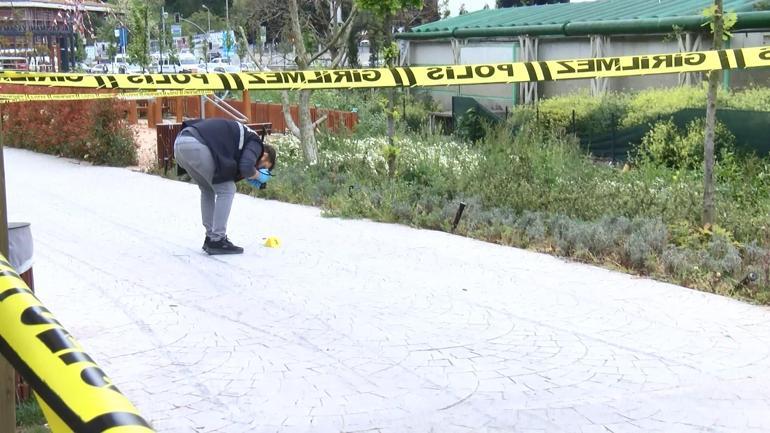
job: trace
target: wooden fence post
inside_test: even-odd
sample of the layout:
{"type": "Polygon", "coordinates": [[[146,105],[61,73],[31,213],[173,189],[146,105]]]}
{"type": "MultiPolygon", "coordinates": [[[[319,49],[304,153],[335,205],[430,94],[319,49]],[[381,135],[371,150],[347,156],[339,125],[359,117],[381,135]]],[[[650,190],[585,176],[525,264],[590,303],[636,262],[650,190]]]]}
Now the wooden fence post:
{"type": "Polygon", "coordinates": [[[156,124],[155,117],[155,106],[156,100],[151,98],[147,100],[146,119],[147,117],[147,127],[154,130],[156,124]]]}
{"type": "MultiPolygon", "coordinates": [[[[14,433],[16,428],[15,407],[15,373],[9,362],[2,356],[0,356],[0,433],[14,433]]],[[[3,151],[3,119],[4,113],[0,112],[0,251],[7,259],[9,256],[7,210],[6,190],[3,151]]]]}
{"type": "MultiPolygon", "coordinates": [[[[156,124],[159,123],[163,123],[163,105],[164,99],[162,98],[157,98],[156,101],[156,109],[155,118],[156,124]]],[[[154,123],[153,128],[156,127],[154,123]]]]}
{"type": "Polygon", "coordinates": [[[249,90],[243,90],[242,95],[242,99],[243,113],[250,123],[255,123],[255,121],[252,117],[251,103],[250,99],[249,90]]]}
{"type": "Polygon", "coordinates": [[[186,103],[185,97],[177,96],[179,97],[174,98],[175,103],[174,104],[176,120],[177,124],[183,122],[185,102],[186,103]]]}
{"type": "Polygon", "coordinates": [[[134,125],[138,124],[137,104],[135,100],[129,100],[128,103],[129,103],[128,108],[128,120],[129,124],[134,125]]]}

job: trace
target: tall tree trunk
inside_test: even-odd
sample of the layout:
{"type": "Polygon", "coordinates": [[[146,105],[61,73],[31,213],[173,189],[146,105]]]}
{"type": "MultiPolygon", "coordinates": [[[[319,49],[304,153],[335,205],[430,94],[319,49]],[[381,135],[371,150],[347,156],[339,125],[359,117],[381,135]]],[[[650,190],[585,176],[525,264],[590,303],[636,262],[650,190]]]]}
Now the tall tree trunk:
{"type": "MultiPolygon", "coordinates": [[[[333,54],[331,68],[336,68],[344,57],[345,52],[344,45],[352,29],[352,25],[358,13],[357,7],[354,3],[348,17],[342,24],[336,20],[334,13],[330,13],[331,26],[325,42],[318,49],[317,53],[308,53],[304,43],[302,27],[299,16],[298,0],[287,0],[290,19],[290,29],[296,54],[296,64],[300,70],[307,70],[314,62],[331,51],[333,54]]],[[[287,92],[282,93],[283,111],[286,122],[294,135],[300,138],[306,164],[311,165],[318,163],[318,152],[315,128],[327,119],[326,115],[321,116],[314,122],[311,116],[310,101],[313,92],[309,90],[301,90],[299,94],[299,117],[297,126],[291,119],[287,92]]],[[[337,11],[338,2],[333,2],[330,11],[337,11]]]]}
{"type": "MultiPolygon", "coordinates": [[[[395,133],[395,121],[394,117],[395,95],[396,90],[390,87],[387,91],[388,95],[387,116],[387,135],[389,143],[392,147],[395,133]]],[[[393,41],[392,34],[392,15],[388,14],[384,22],[385,42],[385,47],[388,53],[393,53],[390,49],[393,41]]],[[[394,63],[394,58],[391,56],[387,56],[386,61],[387,67],[393,67],[394,63]]]]}
{"type": "MultiPolygon", "coordinates": [[[[704,189],[702,223],[712,225],[716,222],[716,207],[714,171],[715,158],[714,151],[714,146],[718,88],[722,78],[722,74],[721,70],[710,71],[708,90],[704,146],[704,189]]],[[[714,19],[713,50],[721,50],[723,46],[722,39],[724,29],[723,12],[723,0],[713,0],[716,7],[714,19]]]]}
{"type": "Polygon", "coordinates": [[[311,165],[317,164],[318,159],[317,142],[315,136],[315,125],[311,117],[310,102],[312,91],[308,90],[299,90],[299,107],[300,139],[303,144],[303,152],[306,162],[311,165]]]}
{"type": "MultiPolygon", "coordinates": [[[[318,162],[317,153],[318,155],[317,143],[315,138],[314,127],[310,113],[310,98],[313,91],[301,90],[299,93],[299,136],[303,150],[305,161],[308,165],[314,165],[318,162]]],[[[292,36],[294,40],[294,45],[296,53],[296,62],[299,69],[304,70],[308,69],[309,65],[309,57],[305,48],[303,35],[299,19],[299,12],[297,0],[288,0],[289,11],[290,15],[292,36]]],[[[284,106],[284,114],[287,118],[288,109],[284,106]]],[[[290,123],[290,116],[286,123],[290,123]]]]}

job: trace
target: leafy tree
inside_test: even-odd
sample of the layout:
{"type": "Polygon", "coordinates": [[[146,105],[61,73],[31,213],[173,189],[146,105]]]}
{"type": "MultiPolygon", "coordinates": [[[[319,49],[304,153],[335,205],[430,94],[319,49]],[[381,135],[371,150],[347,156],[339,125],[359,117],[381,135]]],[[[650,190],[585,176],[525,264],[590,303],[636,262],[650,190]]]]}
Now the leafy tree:
{"type": "Polygon", "coordinates": [[[438,7],[440,15],[440,19],[445,19],[449,17],[451,13],[449,6],[449,0],[441,0],[438,7]]]}
{"type": "Polygon", "coordinates": [[[95,35],[96,39],[107,43],[107,57],[110,59],[114,59],[118,52],[118,45],[119,41],[115,34],[115,29],[122,27],[125,23],[120,22],[116,15],[110,15],[98,23],[98,26],[95,30],[95,35]]]}
{"type": "MultiPolygon", "coordinates": [[[[235,7],[249,17],[239,28],[239,34],[242,44],[246,45],[249,37],[246,27],[254,37],[254,30],[265,24],[276,26],[280,23],[280,27],[274,30],[277,34],[273,41],[278,40],[293,47],[294,61],[298,69],[306,70],[319,63],[328,68],[337,68],[344,60],[347,52],[345,48],[353,23],[358,15],[358,8],[352,0],[289,0],[282,2],[276,2],[272,0],[240,0],[235,3],[235,7]],[[346,17],[342,23],[339,19],[338,10],[346,17]]],[[[299,122],[294,122],[289,109],[290,100],[288,91],[282,92],[283,114],[291,133],[301,140],[305,162],[311,166],[318,162],[318,152],[314,128],[327,119],[325,115],[313,122],[310,110],[310,98],[313,91],[301,89],[298,93],[299,122]]],[[[261,69],[263,65],[255,55],[251,54],[252,59],[261,69]]]]}
{"type": "Polygon", "coordinates": [[[226,29],[226,24],[225,19],[212,13],[208,15],[205,10],[199,10],[184,18],[188,21],[195,23],[198,27],[196,27],[185,21],[180,22],[184,33],[186,31],[194,33],[206,32],[208,30],[209,20],[211,24],[211,32],[220,31],[226,29]]]}
{"type": "Polygon", "coordinates": [[[128,24],[129,26],[129,42],[127,48],[127,52],[132,63],[136,63],[145,69],[150,65],[148,32],[149,26],[149,8],[146,3],[138,1],[134,1],[129,10],[128,24]]]}
{"type": "Polygon", "coordinates": [[[497,0],[497,8],[502,8],[515,7],[535,5],[541,5],[563,3],[569,3],[569,0],[497,0]]]}
{"type": "MultiPolygon", "coordinates": [[[[361,9],[370,13],[378,20],[382,22],[384,27],[384,46],[383,50],[385,63],[389,67],[393,66],[399,55],[398,46],[394,43],[392,38],[393,28],[392,24],[395,16],[406,9],[411,8],[421,8],[423,3],[421,0],[355,0],[361,9]]],[[[394,108],[395,93],[394,89],[388,89],[388,96],[387,123],[387,131],[390,145],[393,145],[393,137],[395,133],[394,108]]]]}
{"type": "Polygon", "coordinates": [[[87,55],[85,49],[85,37],[80,34],[76,34],[75,57],[76,62],[82,62],[86,59],[87,55]]]}
{"type": "MultiPolygon", "coordinates": [[[[179,12],[183,17],[188,17],[193,14],[202,10],[205,12],[202,7],[204,4],[210,9],[212,16],[212,24],[213,22],[213,16],[224,17],[226,9],[225,6],[225,0],[165,0],[165,10],[171,13],[179,12]]],[[[230,13],[231,19],[234,17],[233,10],[234,0],[229,0],[230,13]]]]}
{"type": "MultiPolygon", "coordinates": [[[[304,32],[300,22],[300,10],[298,0],[288,0],[290,24],[290,30],[289,37],[295,49],[296,55],[295,61],[299,69],[307,69],[328,52],[332,54],[330,66],[335,69],[342,61],[345,53],[344,48],[344,41],[359,10],[354,4],[345,22],[339,24],[333,16],[322,26],[318,27],[314,26],[311,18],[305,22],[309,25],[304,32]],[[319,50],[308,50],[305,43],[307,35],[312,40],[321,42],[319,50]]],[[[303,154],[306,162],[310,165],[316,164],[318,160],[315,132],[316,125],[325,120],[325,116],[313,123],[310,113],[310,99],[312,92],[308,90],[299,90],[299,125],[297,126],[291,117],[288,108],[288,93],[283,91],[283,112],[292,134],[300,138],[303,146],[303,154]]],[[[329,10],[336,11],[336,6],[341,6],[342,2],[333,1],[329,10]]]]}

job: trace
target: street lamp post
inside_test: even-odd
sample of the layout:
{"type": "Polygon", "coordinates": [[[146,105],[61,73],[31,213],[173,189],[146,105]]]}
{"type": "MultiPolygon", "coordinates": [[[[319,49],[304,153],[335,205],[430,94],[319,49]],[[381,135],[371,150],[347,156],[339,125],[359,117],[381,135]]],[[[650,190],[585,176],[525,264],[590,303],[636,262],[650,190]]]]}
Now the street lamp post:
{"type": "Polygon", "coordinates": [[[231,29],[230,28],[229,19],[229,0],[225,0],[226,18],[226,22],[227,30],[231,29]]]}
{"type": "Polygon", "coordinates": [[[159,61],[160,67],[160,73],[163,73],[163,46],[165,42],[165,20],[168,14],[165,11],[164,5],[161,8],[161,24],[160,45],[160,57],[159,61]]]}
{"type": "MultiPolygon", "coordinates": [[[[197,29],[202,33],[203,33],[207,32],[199,26],[194,22],[181,17],[178,13],[176,14],[175,15],[175,20],[177,20],[177,22],[182,21],[187,23],[193,26],[197,29]]],[[[206,72],[208,72],[208,65],[209,64],[205,63],[206,68],[206,72]]]]}
{"type": "Polygon", "coordinates": [[[206,60],[205,58],[206,63],[208,63],[210,59],[210,54],[209,50],[211,25],[210,24],[210,10],[206,5],[202,5],[202,8],[206,9],[207,13],[208,25],[208,30],[206,36],[206,60]]]}

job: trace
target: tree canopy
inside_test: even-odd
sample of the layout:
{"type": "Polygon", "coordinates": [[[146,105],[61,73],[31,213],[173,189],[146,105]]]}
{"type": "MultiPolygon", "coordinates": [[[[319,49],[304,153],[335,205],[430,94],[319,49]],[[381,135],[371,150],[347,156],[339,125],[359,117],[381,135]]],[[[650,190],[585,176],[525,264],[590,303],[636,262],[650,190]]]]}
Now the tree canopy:
{"type": "Polygon", "coordinates": [[[535,5],[541,5],[563,3],[569,3],[569,0],[497,0],[497,8],[502,8],[515,7],[535,5]]]}

